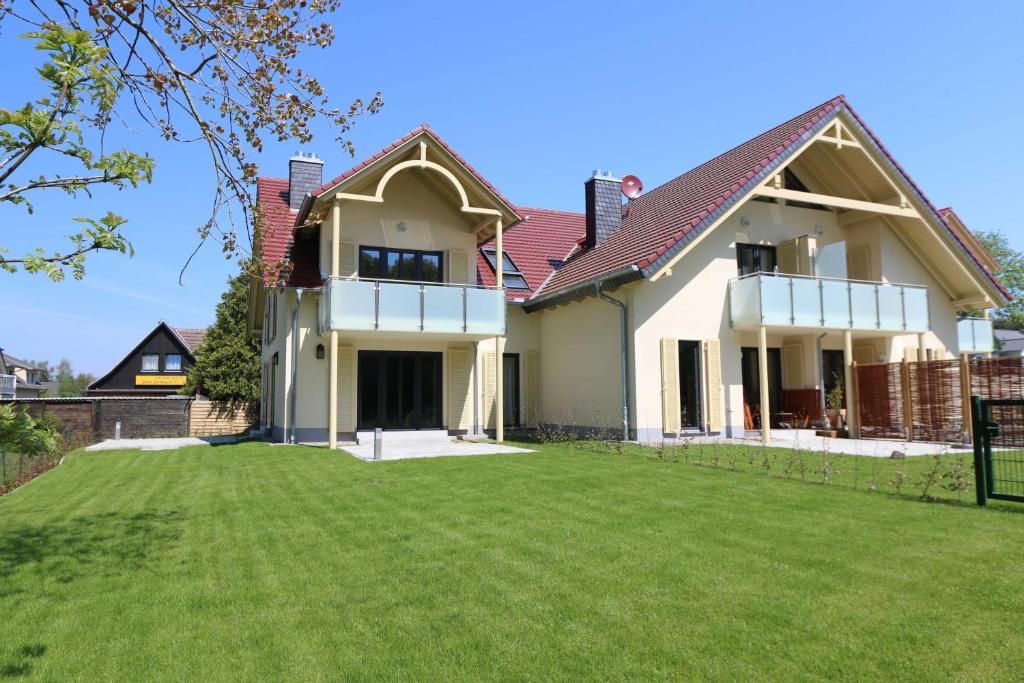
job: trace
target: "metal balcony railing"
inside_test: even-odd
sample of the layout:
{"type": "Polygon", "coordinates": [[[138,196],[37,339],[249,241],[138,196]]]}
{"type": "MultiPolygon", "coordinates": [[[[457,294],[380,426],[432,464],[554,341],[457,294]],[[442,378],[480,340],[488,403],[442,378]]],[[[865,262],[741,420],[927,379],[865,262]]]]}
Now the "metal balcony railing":
{"type": "Polygon", "coordinates": [[[431,283],[353,278],[330,278],[327,283],[320,302],[321,327],[325,330],[440,333],[485,336],[504,336],[506,331],[506,302],[504,289],[461,284],[431,283]]]}
{"type": "Polygon", "coordinates": [[[995,349],[993,323],[990,319],[977,318],[964,318],[958,321],[957,326],[959,353],[992,353],[995,349]]]}
{"type": "Polygon", "coordinates": [[[749,327],[766,326],[888,331],[895,332],[925,332],[931,328],[927,287],[922,286],[770,273],[756,273],[731,280],[729,284],[730,316],[733,327],[749,327]]]}

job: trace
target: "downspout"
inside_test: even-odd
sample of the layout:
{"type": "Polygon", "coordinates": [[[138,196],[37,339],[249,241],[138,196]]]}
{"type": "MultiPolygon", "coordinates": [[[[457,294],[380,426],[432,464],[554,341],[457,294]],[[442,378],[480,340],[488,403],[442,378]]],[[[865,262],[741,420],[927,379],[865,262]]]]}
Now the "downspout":
{"type": "Polygon", "coordinates": [[[473,384],[472,388],[473,392],[473,416],[472,433],[474,436],[480,434],[479,425],[479,409],[478,368],[478,342],[473,341],[473,384]]]}
{"type": "Polygon", "coordinates": [[[595,290],[598,297],[604,301],[619,308],[621,342],[620,343],[620,358],[622,389],[622,407],[624,431],[623,440],[628,441],[630,437],[630,425],[628,379],[628,343],[627,320],[627,308],[624,302],[606,295],[603,290],[604,280],[598,279],[595,283],[595,290]]]}
{"type": "Polygon", "coordinates": [[[304,289],[295,287],[296,297],[295,309],[293,315],[291,337],[292,344],[291,353],[291,373],[288,424],[288,433],[285,439],[286,443],[296,443],[295,432],[295,418],[297,390],[297,366],[299,341],[298,336],[298,322],[302,296],[304,289]]]}

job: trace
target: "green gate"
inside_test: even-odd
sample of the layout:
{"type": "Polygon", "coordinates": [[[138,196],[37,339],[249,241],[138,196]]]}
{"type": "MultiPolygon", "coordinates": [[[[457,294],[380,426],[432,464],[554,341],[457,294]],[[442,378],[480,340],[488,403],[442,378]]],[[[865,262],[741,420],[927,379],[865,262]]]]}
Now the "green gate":
{"type": "Polygon", "coordinates": [[[1024,399],[987,400],[972,395],[971,404],[977,501],[979,505],[985,505],[988,498],[1020,502],[1024,502],[1024,399]]]}

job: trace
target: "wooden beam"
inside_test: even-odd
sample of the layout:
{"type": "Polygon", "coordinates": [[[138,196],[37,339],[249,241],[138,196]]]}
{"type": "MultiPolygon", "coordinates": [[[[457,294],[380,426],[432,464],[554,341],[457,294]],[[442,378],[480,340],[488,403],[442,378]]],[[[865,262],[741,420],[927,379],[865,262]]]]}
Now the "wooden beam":
{"type": "Polygon", "coordinates": [[[855,148],[859,148],[862,146],[857,142],[842,138],[825,135],[821,135],[816,138],[816,141],[836,145],[837,149],[840,149],[844,146],[855,148]]]}
{"type": "Polygon", "coordinates": [[[897,207],[880,203],[785,189],[779,189],[772,187],[763,186],[753,191],[755,195],[764,196],[842,208],[910,218],[921,218],[919,214],[912,208],[897,207]]]}

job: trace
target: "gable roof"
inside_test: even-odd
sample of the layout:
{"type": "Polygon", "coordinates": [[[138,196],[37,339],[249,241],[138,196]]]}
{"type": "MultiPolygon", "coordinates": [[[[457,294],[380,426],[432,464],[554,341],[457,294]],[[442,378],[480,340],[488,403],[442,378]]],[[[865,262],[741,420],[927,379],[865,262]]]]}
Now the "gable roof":
{"type": "Polygon", "coordinates": [[[925,206],[933,212],[937,224],[946,228],[962,248],[967,260],[1007,298],[1008,293],[967,244],[967,240],[950,227],[888,151],[840,95],[825,102],[757,136],[629,202],[625,207],[622,227],[604,242],[569,259],[534,297],[537,304],[559,303],[586,295],[589,283],[597,278],[618,273],[620,282],[652,276],[691,241],[712,225],[731,207],[744,199],[807,141],[832,122],[841,111],[847,112],[864,136],[870,140],[898,177],[902,178],[925,206]]]}
{"type": "Polygon", "coordinates": [[[951,207],[946,207],[937,211],[949,228],[961,237],[965,246],[985,269],[994,274],[1000,270],[1000,265],[988,250],[955,212],[951,207]]]}
{"type": "MultiPolygon", "coordinates": [[[[583,238],[586,230],[584,214],[579,213],[536,208],[518,207],[518,213],[523,216],[523,220],[503,232],[503,247],[523,274],[530,288],[526,290],[507,290],[507,297],[511,300],[528,298],[538,290],[583,238]]],[[[477,250],[477,269],[478,281],[483,285],[494,286],[496,282],[495,273],[478,248],[477,250]]],[[[494,247],[495,243],[493,237],[480,248],[494,247]]]]}
{"type": "MultiPolygon", "coordinates": [[[[119,370],[151,339],[160,331],[164,330],[171,338],[176,340],[181,345],[184,352],[189,357],[190,363],[195,361],[193,350],[177,330],[161,319],[158,324],[135,345],[111,370],[88,385],[87,389],[94,389],[106,382],[119,370]]],[[[195,328],[181,328],[189,332],[196,332],[195,328]]],[[[206,331],[202,330],[204,337],[206,331]]]]}
{"type": "Polygon", "coordinates": [[[994,329],[994,337],[1000,342],[1000,352],[1006,353],[1015,352],[1013,353],[1024,352],[1024,333],[1017,330],[1009,329],[994,329]]]}
{"type": "MultiPolygon", "coordinates": [[[[292,262],[292,270],[287,284],[291,286],[314,287],[322,284],[322,278],[319,272],[319,264],[313,264],[310,250],[297,249],[294,237],[298,221],[302,219],[302,212],[292,210],[289,205],[289,184],[287,179],[265,176],[257,177],[257,202],[263,221],[259,237],[264,263],[268,265],[263,274],[264,286],[271,287],[277,283],[279,269],[275,267],[280,262],[292,262]]],[[[499,202],[505,206],[511,215],[519,217],[516,206],[457,152],[434,130],[424,123],[319,187],[313,194],[314,198],[318,197],[373,166],[380,160],[421,136],[429,137],[433,141],[456,161],[499,202]]]]}

